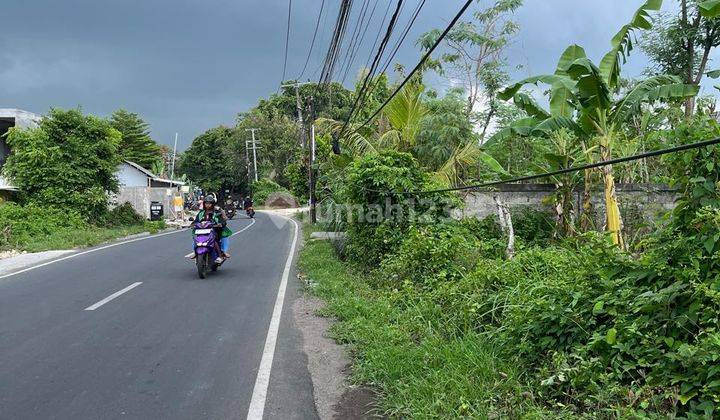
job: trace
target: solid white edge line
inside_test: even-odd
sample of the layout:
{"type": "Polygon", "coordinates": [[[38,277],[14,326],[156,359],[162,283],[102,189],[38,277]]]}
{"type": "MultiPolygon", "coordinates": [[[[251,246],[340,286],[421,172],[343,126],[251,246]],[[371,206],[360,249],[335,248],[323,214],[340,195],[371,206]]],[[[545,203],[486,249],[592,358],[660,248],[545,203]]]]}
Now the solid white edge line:
{"type": "Polygon", "coordinates": [[[111,301],[121,295],[125,293],[142,284],[142,282],[136,282],[114,293],[92,305],[84,309],[86,311],[93,311],[98,308],[111,301]]]}
{"type": "MultiPolygon", "coordinates": [[[[180,229],[169,232],[166,232],[118,242],[80,252],[73,253],[64,257],[55,259],[39,264],[27,267],[23,269],[2,275],[0,275],[0,280],[36,269],[59,262],[80,256],[115,247],[118,246],[135,242],[169,235],[188,231],[188,229],[180,229]]],[[[253,223],[236,233],[240,233],[254,224],[255,219],[253,219],[253,223]]]]}
{"type": "Polygon", "coordinates": [[[247,226],[237,232],[233,233],[230,237],[232,237],[239,234],[253,226],[255,224],[256,220],[253,218],[251,223],[247,226]]]}
{"type": "Polygon", "coordinates": [[[248,412],[247,419],[258,420],[262,419],[266,402],[269,383],[276,344],[284,302],[286,288],[291,269],[298,237],[299,226],[293,219],[280,215],[276,215],[290,221],[294,226],[294,233],[291,245],[282,276],[275,303],[264,347],[263,353],[259,367],[248,412]]]}

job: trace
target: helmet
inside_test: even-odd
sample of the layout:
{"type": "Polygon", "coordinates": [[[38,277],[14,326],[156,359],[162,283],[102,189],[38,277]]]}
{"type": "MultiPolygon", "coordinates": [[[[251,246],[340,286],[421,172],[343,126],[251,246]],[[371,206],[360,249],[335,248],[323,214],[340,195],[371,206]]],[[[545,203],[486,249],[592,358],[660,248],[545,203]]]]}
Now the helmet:
{"type": "Polygon", "coordinates": [[[211,195],[206,196],[204,200],[204,203],[208,203],[215,204],[217,201],[214,195],[210,194],[211,195]]]}

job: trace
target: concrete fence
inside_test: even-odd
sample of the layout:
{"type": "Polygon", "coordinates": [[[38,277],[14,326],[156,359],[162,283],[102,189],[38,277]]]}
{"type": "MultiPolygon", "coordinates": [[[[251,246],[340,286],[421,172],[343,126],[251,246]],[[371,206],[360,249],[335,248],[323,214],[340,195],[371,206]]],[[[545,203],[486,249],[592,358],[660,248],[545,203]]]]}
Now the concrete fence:
{"type": "MultiPolygon", "coordinates": [[[[457,213],[459,217],[472,217],[483,218],[498,213],[493,198],[497,196],[512,210],[527,208],[544,211],[552,212],[551,197],[556,187],[552,184],[506,184],[496,187],[495,191],[474,192],[468,193],[465,197],[465,207],[457,213]]],[[[647,221],[655,220],[674,208],[677,192],[665,185],[653,184],[616,184],[616,190],[622,214],[643,219],[647,221]]],[[[595,211],[593,217],[597,226],[604,226],[604,196],[602,190],[593,190],[591,198],[595,211]]],[[[578,217],[582,210],[582,190],[578,189],[573,192],[575,213],[578,217]]]]}
{"type": "Polygon", "coordinates": [[[150,203],[154,201],[160,202],[164,208],[164,218],[173,218],[175,213],[172,206],[173,197],[178,193],[174,188],[145,187],[129,187],[123,186],[110,200],[112,205],[120,205],[126,202],[130,203],[137,213],[148,219],[150,218],[150,203]]]}

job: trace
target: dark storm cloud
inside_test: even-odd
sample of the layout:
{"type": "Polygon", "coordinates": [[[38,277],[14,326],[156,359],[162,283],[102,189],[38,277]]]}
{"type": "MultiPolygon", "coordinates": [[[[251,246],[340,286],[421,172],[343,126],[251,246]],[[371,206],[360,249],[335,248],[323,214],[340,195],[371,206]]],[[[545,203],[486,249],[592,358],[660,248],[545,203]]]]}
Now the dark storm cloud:
{"type": "MultiPolygon", "coordinates": [[[[154,137],[163,143],[171,143],[173,134],[179,131],[183,148],[199,133],[217,124],[231,124],[236,114],[253,106],[258,99],[276,91],[282,72],[287,6],[287,0],[34,0],[3,0],[3,22],[0,28],[0,107],[17,107],[44,114],[50,107],[81,107],[88,112],[104,116],[121,107],[140,113],[151,124],[154,137]]],[[[597,59],[607,48],[611,36],[641,2],[622,0],[527,0],[518,14],[521,31],[511,50],[510,64],[525,66],[515,76],[550,71],[562,49],[571,42],[581,43],[597,59]]],[[[294,0],[287,78],[296,77],[305,61],[321,0],[294,0]]],[[[429,0],[397,59],[410,68],[420,57],[413,41],[425,30],[446,25],[462,2],[453,0],[429,0]]],[[[323,56],[337,10],[337,0],[326,0],[326,11],[306,78],[313,76],[323,56]]],[[[366,35],[365,46],[347,80],[349,84],[370,53],[368,46],[377,34],[379,21],[389,0],[379,0],[376,12],[376,23],[366,35]]],[[[637,74],[645,64],[641,58],[632,67],[637,74]]],[[[416,2],[410,1],[403,12],[406,19],[416,2]]]]}

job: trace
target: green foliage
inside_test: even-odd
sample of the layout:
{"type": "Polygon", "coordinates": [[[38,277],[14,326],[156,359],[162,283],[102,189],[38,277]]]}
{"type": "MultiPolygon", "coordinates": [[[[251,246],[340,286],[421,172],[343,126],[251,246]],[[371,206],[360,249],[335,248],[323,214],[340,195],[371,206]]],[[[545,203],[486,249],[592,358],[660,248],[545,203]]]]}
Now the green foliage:
{"type": "Polygon", "coordinates": [[[283,172],[283,177],[286,181],[288,185],[288,190],[295,196],[299,198],[307,197],[309,188],[308,185],[308,169],[306,165],[303,165],[299,162],[293,162],[286,166],[283,172]]]}
{"type": "MultiPolygon", "coordinates": [[[[679,227],[692,226],[691,222],[701,208],[708,206],[715,208],[720,208],[720,148],[713,146],[693,149],[680,153],[665,156],[663,162],[672,174],[671,185],[677,187],[681,192],[681,196],[674,211],[674,224],[679,227]]],[[[713,138],[720,137],[720,125],[714,120],[700,116],[676,129],[664,134],[676,143],[692,143],[713,138]]]]}
{"type": "MultiPolygon", "coordinates": [[[[312,97],[315,114],[318,118],[328,118],[338,120],[347,119],[352,103],[352,93],[341,84],[334,82],[321,88],[315,83],[300,85],[299,94],[302,101],[312,97]]],[[[283,87],[280,94],[273,94],[267,99],[261,99],[255,109],[259,113],[263,114],[265,118],[271,119],[281,117],[293,120],[297,118],[297,105],[295,88],[291,86],[283,87]]],[[[306,104],[302,104],[303,110],[307,109],[306,104]]]]}
{"type": "Polygon", "coordinates": [[[7,137],[7,141],[13,152],[9,157],[4,167],[5,172],[22,192],[23,201],[40,205],[77,210],[85,218],[91,220],[104,214],[107,207],[107,192],[116,192],[118,187],[115,173],[120,162],[118,149],[122,136],[108,122],[92,116],[85,116],[78,109],[68,110],[52,109],[49,114],[41,120],[39,128],[29,129],[12,129],[7,137]]]}
{"type": "Polygon", "coordinates": [[[141,225],[145,222],[145,218],[137,213],[130,203],[127,202],[115,207],[108,212],[98,224],[107,227],[115,227],[126,226],[141,225]]]}
{"type": "Polygon", "coordinates": [[[120,206],[95,220],[88,222],[77,210],[56,208],[32,203],[23,206],[13,203],[0,204],[0,250],[12,249],[33,252],[60,249],[69,249],[80,246],[89,246],[120,237],[147,231],[154,233],[164,228],[164,222],[145,222],[142,217],[138,217],[130,206],[120,206]]]}
{"type": "MultiPolygon", "coordinates": [[[[138,114],[129,112],[123,109],[114,112],[111,117],[110,122],[113,127],[121,133],[122,139],[118,151],[122,159],[131,161],[138,164],[147,169],[152,169],[157,162],[162,162],[162,158],[160,146],[150,137],[149,130],[149,126],[138,114]]],[[[163,173],[157,173],[159,176],[163,173]]]]}
{"type": "Polygon", "coordinates": [[[369,155],[357,160],[348,168],[341,202],[352,205],[350,218],[353,222],[348,225],[349,243],[345,249],[349,259],[367,266],[374,266],[386,254],[399,245],[402,236],[412,223],[433,223],[446,216],[450,206],[457,203],[452,195],[445,193],[428,194],[417,200],[411,200],[402,192],[434,188],[427,175],[422,172],[410,154],[395,152],[384,152],[379,154],[369,155]]]}
{"type": "Polygon", "coordinates": [[[49,235],[59,230],[68,229],[82,229],[86,224],[78,211],[66,210],[32,204],[23,206],[13,203],[5,203],[0,206],[0,249],[18,249],[30,243],[33,239],[49,235]]]}
{"type": "MultiPolygon", "coordinates": [[[[288,165],[301,162],[303,152],[301,148],[297,124],[293,118],[281,114],[269,116],[258,110],[254,110],[238,116],[238,121],[233,138],[229,146],[230,154],[230,161],[234,162],[235,173],[241,173],[245,171],[246,141],[251,139],[251,134],[247,129],[256,128],[256,138],[259,142],[257,153],[259,177],[271,179],[284,187],[289,187],[289,181],[285,176],[285,169],[288,165]]],[[[248,143],[249,148],[248,155],[252,172],[252,145],[248,143]]]]}
{"type": "Polygon", "coordinates": [[[466,104],[459,90],[451,90],[442,98],[430,97],[426,102],[427,112],[420,123],[418,136],[413,153],[422,165],[429,170],[441,167],[452,155],[455,149],[472,141],[478,141],[473,132],[473,126],[466,114],[466,104]]]}
{"type": "Polygon", "coordinates": [[[242,181],[235,169],[231,164],[227,154],[229,145],[236,132],[231,128],[220,126],[209,130],[194,139],[192,144],[180,157],[178,168],[181,173],[185,174],[195,183],[208,192],[215,192],[227,189],[231,189],[239,185],[242,181]]]}
{"type": "Polygon", "coordinates": [[[289,191],[283,187],[271,180],[266,178],[263,178],[256,182],[251,185],[252,193],[253,200],[256,205],[263,205],[268,196],[272,193],[277,192],[284,192],[289,193],[289,191]]]}

